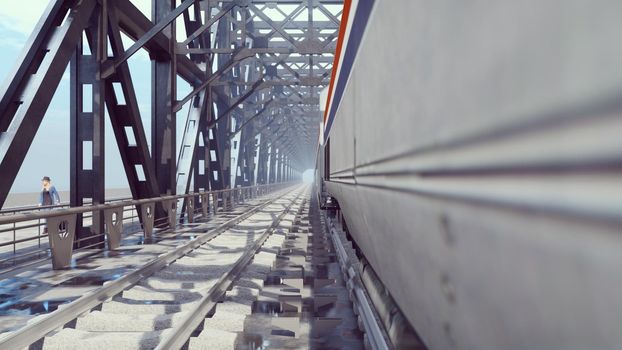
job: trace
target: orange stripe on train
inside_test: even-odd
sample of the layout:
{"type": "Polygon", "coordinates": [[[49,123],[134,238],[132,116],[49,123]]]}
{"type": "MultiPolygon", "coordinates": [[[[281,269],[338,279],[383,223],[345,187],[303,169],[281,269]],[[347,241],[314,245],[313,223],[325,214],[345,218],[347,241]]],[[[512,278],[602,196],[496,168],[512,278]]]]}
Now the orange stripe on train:
{"type": "Polygon", "coordinates": [[[344,5],[340,26],[338,39],[336,47],[331,75],[331,79],[327,96],[324,117],[324,123],[326,126],[327,116],[328,116],[330,103],[332,99],[332,92],[338,67],[339,61],[340,56],[348,21],[349,14],[351,5],[351,0],[345,0],[344,5]]]}

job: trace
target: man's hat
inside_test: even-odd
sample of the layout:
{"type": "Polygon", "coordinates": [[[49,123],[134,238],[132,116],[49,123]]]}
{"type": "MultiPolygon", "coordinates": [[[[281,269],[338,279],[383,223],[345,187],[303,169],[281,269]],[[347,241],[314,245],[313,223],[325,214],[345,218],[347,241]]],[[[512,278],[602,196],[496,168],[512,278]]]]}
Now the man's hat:
{"type": "Polygon", "coordinates": [[[41,181],[46,181],[50,182],[50,180],[51,182],[50,177],[46,176],[44,176],[41,181]]]}

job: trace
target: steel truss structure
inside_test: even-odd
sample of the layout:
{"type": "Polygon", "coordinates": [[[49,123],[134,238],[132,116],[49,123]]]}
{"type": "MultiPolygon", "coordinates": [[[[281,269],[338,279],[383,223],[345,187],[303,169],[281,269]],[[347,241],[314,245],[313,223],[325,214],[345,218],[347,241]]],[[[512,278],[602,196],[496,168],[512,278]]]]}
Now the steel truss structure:
{"type": "MultiPolygon", "coordinates": [[[[16,67],[4,85],[0,99],[0,208],[6,198],[66,68],[70,67],[71,206],[81,206],[86,200],[98,205],[105,202],[104,173],[104,121],[108,113],[133,198],[140,199],[205,190],[214,190],[291,180],[307,168],[312,168],[321,117],[319,111],[319,91],[329,83],[343,1],[333,0],[152,0],[152,19],[147,18],[130,0],[53,0],[48,6],[29,39],[16,67]],[[151,147],[150,151],[127,60],[141,49],[148,51],[152,62],[151,147]],[[178,97],[177,76],[191,85],[191,93],[178,97]],[[185,125],[176,125],[176,114],[189,105],[185,125]],[[184,128],[179,153],[176,147],[176,130],[179,126],[184,128]],[[134,42],[125,48],[122,33],[134,42]],[[83,159],[92,159],[91,164],[85,164],[83,159]]],[[[104,216],[94,214],[92,225],[87,228],[78,217],[76,232],[79,239],[103,233],[104,216]]],[[[157,207],[156,217],[166,217],[166,207],[157,207]]],[[[80,244],[89,245],[94,243],[84,239],[80,244]]]]}

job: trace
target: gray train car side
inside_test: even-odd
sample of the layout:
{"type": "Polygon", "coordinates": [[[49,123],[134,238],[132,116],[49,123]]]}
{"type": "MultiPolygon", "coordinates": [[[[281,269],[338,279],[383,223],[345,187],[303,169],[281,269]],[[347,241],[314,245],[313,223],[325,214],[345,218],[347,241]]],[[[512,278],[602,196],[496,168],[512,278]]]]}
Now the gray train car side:
{"type": "Polygon", "coordinates": [[[622,349],[622,172],[622,44],[622,2],[601,0],[499,1],[382,1],[376,0],[330,131],[328,178],[324,174],[323,146],[319,148],[317,177],[324,179],[325,192],[337,199],[351,236],[429,349],[622,349]]]}

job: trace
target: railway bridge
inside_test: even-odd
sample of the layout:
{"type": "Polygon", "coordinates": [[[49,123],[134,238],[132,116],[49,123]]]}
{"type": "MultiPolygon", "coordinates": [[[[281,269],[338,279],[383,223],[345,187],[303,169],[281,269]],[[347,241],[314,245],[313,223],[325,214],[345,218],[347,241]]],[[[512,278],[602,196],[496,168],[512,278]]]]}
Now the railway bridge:
{"type": "Polygon", "coordinates": [[[622,33],[622,3],[614,0],[475,1],[373,0],[35,0],[18,2],[0,1],[0,78],[5,79],[0,94],[0,349],[622,349],[622,278],[622,212],[620,135],[622,124],[622,48],[617,44],[622,33]]]}

